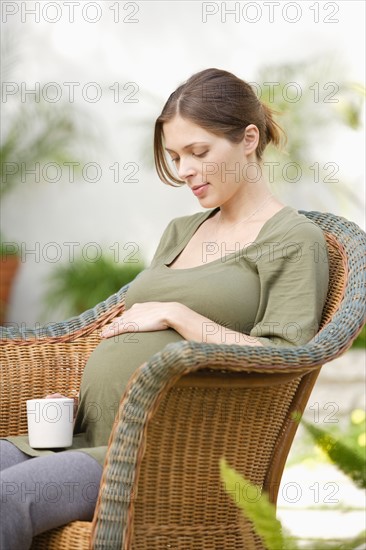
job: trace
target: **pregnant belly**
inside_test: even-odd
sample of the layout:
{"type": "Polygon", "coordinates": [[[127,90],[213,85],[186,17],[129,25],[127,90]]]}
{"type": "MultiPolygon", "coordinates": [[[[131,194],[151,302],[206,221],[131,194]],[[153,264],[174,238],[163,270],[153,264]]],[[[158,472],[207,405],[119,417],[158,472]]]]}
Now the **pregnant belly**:
{"type": "Polygon", "coordinates": [[[163,331],[129,333],[103,340],[93,351],[86,364],[81,382],[79,407],[75,423],[74,433],[86,433],[88,442],[91,446],[106,445],[117,413],[120,400],[129,379],[136,369],[153,355],[164,348],[167,344],[180,341],[184,338],[171,328],[163,331]]]}

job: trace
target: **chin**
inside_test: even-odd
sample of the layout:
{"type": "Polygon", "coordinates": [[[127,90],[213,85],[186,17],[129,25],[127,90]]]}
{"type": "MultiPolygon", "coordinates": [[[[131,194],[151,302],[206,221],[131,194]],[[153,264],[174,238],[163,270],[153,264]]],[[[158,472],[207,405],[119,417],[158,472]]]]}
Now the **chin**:
{"type": "Polygon", "coordinates": [[[220,204],[216,201],[207,197],[203,198],[198,200],[198,201],[200,205],[204,208],[209,209],[220,207],[220,204]]]}

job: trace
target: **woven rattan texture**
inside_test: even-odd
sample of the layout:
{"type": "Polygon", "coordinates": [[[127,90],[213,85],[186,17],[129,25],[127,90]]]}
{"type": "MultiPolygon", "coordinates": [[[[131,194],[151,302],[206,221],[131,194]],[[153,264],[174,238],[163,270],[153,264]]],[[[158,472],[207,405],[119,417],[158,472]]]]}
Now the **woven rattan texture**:
{"type": "MultiPolygon", "coordinates": [[[[219,455],[215,444],[220,445],[231,463],[241,471],[259,462],[259,483],[263,480],[265,466],[261,464],[262,449],[269,460],[271,455],[263,441],[274,441],[276,432],[281,443],[290,426],[287,412],[298,382],[285,381],[281,390],[286,396],[284,410],[276,414],[284,420],[279,427],[276,420],[254,443],[258,446],[254,451],[246,445],[246,440],[237,438],[236,429],[255,431],[256,426],[250,428],[245,417],[240,428],[220,424],[221,405],[215,419],[202,419],[201,423],[206,429],[205,438],[192,418],[186,424],[178,418],[172,428],[174,416],[169,412],[169,434],[155,423],[161,416],[159,405],[165,408],[170,401],[174,410],[175,385],[183,375],[202,369],[216,371],[254,373],[268,380],[267,390],[262,388],[257,392],[274,391],[271,381],[282,373],[294,373],[297,379],[311,371],[315,374],[321,365],[342,354],[350,346],[365,321],[365,263],[366,237],[356,224],[328,213],[303,212],[326,232],[332,266],[330,291],[323,318],[323,327],[312,341],[302,347],[286,348],[208,344],[186,341],[169,345],[136,371],[121,401],[118,422],[111,437],[97,509],[94,517],[92,539],[94,548],[108,548],[143,549],[144,529],[152,534],[149,548],[205,548],[240,548],[238,541],[249,528],[235,514],[235,509],[216,514],[232,513],[233,523],[219,524],[219,529],[213,537],[210,523],[200,524],[209,537],[196,543],[195,536],[189,529],[199,526],[203,516],[197,504],[182,500],[175,490],[178,475],[184,479],[184,485],[180,479],[177,486],[201,483],[211,486],[189,469],[185,459],[189,456],[202,474],[200,459],[210,468],[219,455]],[[151,503],[145,511],[144,500],[153,502],[155,478],[166,509],[171,509],[172,526],[166,521],[167,515],[161,514],[162,524],[153,526],[151,503]],[[172,446],[181,456],[162,457],[165,468],[160,468],[160,459],[154,454],[162,444],[172,446]],[[189,515],[184,505],[193,506],[190,523],[177,524],[176,499],[182,503],[181,515],[186,519],[189,515]],[[246,453],[253,458],[252,462],[241,455],[246,453]],[[235,445],[243,447],[235,455],[235,445]],[[171,461],[175,470],[167,469],[171,461]],[[155,471],[149,460],[155,461],[155,471]],[[142,516],[147,523],[140,525],[142,516]],[[201,450],[203,438],[205,452],[201,450]],[[188,451],[184,443],[189,440],[188,451]]],[[[13,395],[1,412],[6,417],[19,414],[22,404],[18,392],[30,380],[27,391],[22,393],[22,399],[35,395],[32,386],[41,394],[55,382],[65,384],[53,388],[66,394],[78,389],[81,375],[87,357],[99,340],[98,330],[123,309],[123,298],[126,288],[82,316],[48,327],[46,331],[21,331],[13,327],[2,329],[0,333],[3,343],[0,350],[3,379],[2,398],[7,391],[13,395]],[[38,374],[31,374],[36,367],[40,369],[38,374]],[[81,342],[90,340],[86,346],[81,342]]],[[[191,409],[191,418],[195,415],[192,390],[188,384],[185,410],[191,409]]],[[[212,466],[216,472],[207,472],[205,477],[217,487],[217,462],[212,466]]],[[[211,387],[202,399],[209,401],[215,393],[211,387]]],[[[322,251],[314,250],[314,261],[322,261],[322,251]]],[[[250,548],[261,548],[259,541],[248,544],[250,548]]],[[[15,434],[18,428],[9,419],[4,424],[14,426],[15,434]]],[[[283,470],[277,467],[277,482],[283,470]]],[[[160,507],[160,500],[155,498],[154,507],[160,507]]],[[[209,500],[210,515],[215,504],[209,500]]],[[[221,507],[222,489],[217,494],[221,507]]],[[[67,528],[77,527],[80,522],[74,522],[67,528]]],[[[208,499],[215,498],[209,491],[208,499]]]]}
{"type": "Polygon", "coordinates": [[[90,546],[89,544],[91,527],[91,522],[87,522],[77,521],[78,522],[73,522],[66,526],[51,530],[34,538],[31,550],[88,550],[90,546]]]}
{"type": "MultiPolygon", "coordinates": [[[[238,530],[240,511],[228,497],[220,480],[218,464],[221,457],[225,457],[229,463],[254,483],[262,486],[276,441],[287,413],[285,403],[290,404],[298,384],[298,378],[286,384],[272,387],[238,388],[217,388],[173,387],[163,399],[149,426],[149,430],[135,502],[134,532],[132,549],[161,549],[159,538],[164,534],[164,528],[174,548],[188,548],[186,541],[190,539],[194,548],[217,548],[218,537],[228,541],[232,539],[231,545],[226,542],[224,548],[239,548],[244,526],[238,530]]],[[[246,544],[253,543],[251,525],[246,525],[246,544]]],[[[233,497],[238,502],[240,488],[233,497]]]]}

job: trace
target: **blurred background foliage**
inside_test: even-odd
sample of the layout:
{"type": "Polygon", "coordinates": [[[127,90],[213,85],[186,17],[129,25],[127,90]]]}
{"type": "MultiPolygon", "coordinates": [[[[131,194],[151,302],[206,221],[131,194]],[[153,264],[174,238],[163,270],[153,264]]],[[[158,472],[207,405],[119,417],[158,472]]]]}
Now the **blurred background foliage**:
{"type": "MultiPolygon", "coordinates": [[[[326,430],[330,437],[341,440],[353,452],[366,459],[366,415],[364,410],[359,408],[353,409],[347,418],[338,419],[333,416],[335,412],[330,406],[328,418],[323,421],[327,426],[326,430]]],[[[302,432],[301,437],[296,439],[296,443],[286,466],[292,466],[296,464],[301,463],[312,466],[316,463],[330,463],[331,461],[326,451],[319,445],[313,443],[319,443],[309,429],[310,423],[303,420],[302,424],[306,429],[302,432]]],[[[314,418],[317,417],[314,410],[314,418]]]]}
{"type": "MultiPolygon", "coordinates": [[[[83,151],[90,149],[91,144],[96,142],[91,123],[80,110],[72,104],[64,102],[46,102],[41,94],[27,94],[26,100],[21,96],[22,92],[14,76],[21,61],[21,47],[14,35],[6,29],[2,34],[1,47],[1,88],[0,95],[1,113],[0,168],[1,173],[0,188],[0,205],[2,209],[4,199],[19,186],[26,185],[26,172],[34,170],[43,163],[50,162],[50,168],[72,162],[76,179],[83,159],[83,151]]],[[[21,266],[21,260],[18,244],[0,227],[0,265],[1,269],[0,290],[0,324],[4,324],[8,319],[8,311],[15,279],[21,266]]],[[[39,184],[43,183],[40,175],[39,184]]]]}
{"type": "Polygon", "coordinates": [[[326,461],[334,463],[337,467],[350,477],[357,486],[366,489],[366,424],[365,420],[366,416],[365,411],[361,409],[354,409],[348,420],[348,424],[345,428],[341,428],[338,422],[327,427],[327,430],[321,429],[313,424],[303,419],[302,424],[308,434],[321,452],[320,456],[326,461]]]}
{"type": "MultiPolygon", "coordinates": [[[[34,168],[35,164],[47,161],[61,165],[66,162],[82,163],[84,151],[90,150],[91,145],[96,139],[91,122],[83,113],[81,109],[72,104],[65,101],[45,101],[42,94],[27,94],[26,99],[22,97],[22,91],[17,84],[15,76],[18,66],[21,62],[21,46],[11,32],[3,32],[1,44],[1,80],[3,84],[0,92],[2,127],[0,147],[1,169],[0,198],[1,200],[18,186],[23,185],[21,165],[29,169],[34,168]]],[[[80,167],[75,165],[75,174],[80,174],[80,167]]]]}
{"type": "Polygon", "coordinates": [[[352,346],[354,348],[365,349],[366,347],[366,325],[364,325],[361,331],[355,340],[352,346]]]}
{"type": "MultiPolygon", "coordinates": [[[[341,131],[344,127],[354,130],[361,128],[364,122],[365,86],[361,83],[341,79],[342,71],[325,56],[294,63],[289,63],[260,67],[256,80],[260,87],[257,96],[271,108],[278,112],[276,119],[286,133],[287,142],[282,151],[270,144],[266,150],[266,162],[279,162],[281,168],[287,163],[296,163],[301,169],[301,181],[308,182],[311,190],[316,194],[325,186],[332,198],[336,198],[343,207],[350,202],[353,208],[364,209],[363,198],[353,191],[353,186],[337,173],[332,163],[322,162],[323,146],[336,138],[336,130],[341,131]],[[319,186],[310,185],[311,182],[319,183],[319,186]]],[[[287,175],[289,180],[296,179],[297,170],[289,168],[287,175]]],[[[276,180],[276,188],[283,188],[284,181],[280,178],[276,180]]],[[[282,170],[278,170],[278,176],[282,170]]]]}
{"type": "Polygon", "coordinates": [[[106,299],[132,280],[145,268],[143,261],[140,257],[138,263],[116,262],[113,256],[105,254],[95,261],[89,262],[81,256],[71,263],[60,265],[51,274],[47,282],[47,291],[45,295],[45,302],[44,315],[46,316],[55,308],[63,312],[66,317],[80,314],[106,299]]]}

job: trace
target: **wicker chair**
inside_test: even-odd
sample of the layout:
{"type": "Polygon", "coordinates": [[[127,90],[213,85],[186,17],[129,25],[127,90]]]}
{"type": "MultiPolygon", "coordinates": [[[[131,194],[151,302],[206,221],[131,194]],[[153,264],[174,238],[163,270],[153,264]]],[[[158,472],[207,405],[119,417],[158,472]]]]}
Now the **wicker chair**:
{"type": "MultiPolygon", "coordinates": [[[[329,213],[300,211],[320,226],[326,235],[330,259],[330,285],[321,327],[315,338],[305,345],[296,347],[242,347],[238,345],[208,344],[185,341],[168,345],[135,371],[121,400],[117,420],[110,438],[95,515],[92,522],[77,521],[38,536],[33,541],[32,549],[125,549],[144,550],[181,549],[220,549],[262,548],[261,542],[224,490],[219,475],[219,460],[222,455],[238,471],[270,493],[271,501],[275,504],[285,462],[297,428],[290,414],[304,409],[322,365],[341,355],[349,348],[365,322],[366,235],[356,224],[329,213]]],[[[114,295],[78,317],[37,330],[17,330],[13,327],[1,329],[1,435],[26,433],[25,399],[42,396],[52,388],[68,396],[78,389],[84,366],[90,353],[98,343],[100,329],[123,311],[127,285],[114,295]]]]}

